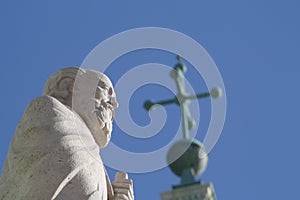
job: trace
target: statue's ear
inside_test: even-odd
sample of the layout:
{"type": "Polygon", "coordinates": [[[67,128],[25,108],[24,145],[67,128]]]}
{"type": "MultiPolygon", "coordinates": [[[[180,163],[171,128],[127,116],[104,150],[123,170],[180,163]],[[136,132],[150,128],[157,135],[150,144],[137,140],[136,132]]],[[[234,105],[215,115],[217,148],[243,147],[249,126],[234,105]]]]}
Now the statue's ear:
{"type": "Polygon", "coordinates": [[[57,99],[64,104],[71,99],[72,95],[73,91],[72,93],[74,81],[72,78],[68,77],[62,77],[60,81],[51,89],[50,88],[50,92],[51,93],[47,94],[57,99]]]}
{"type": "Polygon", "coordinates": [[[63,98],[67,98],[68,96],[72,95],[73,91],[72,93],[74,81],[72,78],[66,77],[64,78],[62,78],[58,85],[58,91],[60,91],[63,98]]]}

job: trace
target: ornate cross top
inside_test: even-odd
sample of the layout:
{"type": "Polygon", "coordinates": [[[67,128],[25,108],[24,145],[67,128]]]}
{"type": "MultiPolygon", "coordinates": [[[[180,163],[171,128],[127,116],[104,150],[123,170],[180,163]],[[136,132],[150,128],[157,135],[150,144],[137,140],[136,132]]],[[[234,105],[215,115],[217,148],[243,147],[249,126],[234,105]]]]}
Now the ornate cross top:
{"type": "Polygon", "coordinates": [[[176,103],[181,109],[182,120],[183,138],[188,140],[189,136],[189,130],[190,130],[195,126],[195,122],[191,117],[189,108],[190,100],[208,97],[210,96],[214,98],[219,98],[222,94],[222,92],[220,88],[213,88],[210,92],[197,94],[198,95],[189,95],[185,90],[185,80],[184,73],[185,73],[187,69],[185,65],[183,65],[181,61],[181,58],[178,54],[177,58],[178,62],[170,73],[170,76],[175,80],[178,91],[177,95],[172,99],[155,102],[150,101],[152,100],[147,100],[144,104],[144,108],[148,111],[152,109],[154,105],[164,105],[176,103]]]}

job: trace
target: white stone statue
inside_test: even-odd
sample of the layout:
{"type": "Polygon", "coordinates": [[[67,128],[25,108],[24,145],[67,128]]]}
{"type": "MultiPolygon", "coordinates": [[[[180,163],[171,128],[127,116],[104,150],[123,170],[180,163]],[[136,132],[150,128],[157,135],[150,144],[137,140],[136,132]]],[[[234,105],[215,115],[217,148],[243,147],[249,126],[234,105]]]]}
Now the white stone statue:
{"type": "Polygon", "coordinates": [[[10,146],[0,181],[0,200],[21,200],[25,199],[40,200],[88,200],[134,200],[132,181],[125,172],[118,172],[113,183],[111,184],[100,157],[99,150],[107,145],[111,136],[114,110],[118,105],[112,85],[108,77],[102,73],[74,67],[70,67],[59,71],[51,76],[46,83],[42,96],[31,101],[18,125],[10,146]]]}

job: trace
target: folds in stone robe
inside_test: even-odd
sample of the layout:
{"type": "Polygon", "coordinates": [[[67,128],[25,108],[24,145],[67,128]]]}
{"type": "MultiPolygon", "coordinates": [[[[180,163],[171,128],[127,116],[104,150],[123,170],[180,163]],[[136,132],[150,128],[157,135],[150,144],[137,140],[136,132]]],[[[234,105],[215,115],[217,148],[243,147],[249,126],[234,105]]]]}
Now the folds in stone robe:
{"type": "Polygon", "coordinates": [[[43,199],[47,200],[54,199],[101,199],[103,200],[112,199],[112,188],[99,154],[99,147],[95,142],[91,133],[86,125],[77,113],[73,111],[54,98],[49,96],[42,96],[31,101],[19,123],[11,143],[5,163],[0,181],[0,200],[37,199],[43,199]]]}

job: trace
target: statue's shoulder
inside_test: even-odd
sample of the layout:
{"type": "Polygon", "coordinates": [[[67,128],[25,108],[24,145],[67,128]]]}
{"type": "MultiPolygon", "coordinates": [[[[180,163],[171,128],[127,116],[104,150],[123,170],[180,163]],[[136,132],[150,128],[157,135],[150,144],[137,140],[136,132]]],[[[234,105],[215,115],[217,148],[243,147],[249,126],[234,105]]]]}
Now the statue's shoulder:
{"type": "Polygon", "coordinates": [[[55,98],[50,96],[41,96],[32,100],[28,105],[23,116],[23,120],[34,122],[35,121],[39,122],[40,121],[45,121],[45,122],[49,119],[51,119],[59,117],[64,118],[68,118],[69,115],[72,114],[72,111],[55,98]]]}
{"type": "Polygon", "coordinates": [[[64,112],[70,112],[70,110],[63,104],[58,100],[55,98],[51,96],[45,95],[46,96],[41,96],[36,98],[31,101],[27,107],[26,111],[49,112],[50,110],[52,111],[54,110],[64,112]]]}
{"type": "Polygon", "coordinates": [[[49,107],[53,107],[53,106],[61,104],[58,100],[53,97],[46,95],[45,96],[41,96],[36,98],[32,100],[31,101],[28,106],[29,107],[40,108],[49,107]]]}

